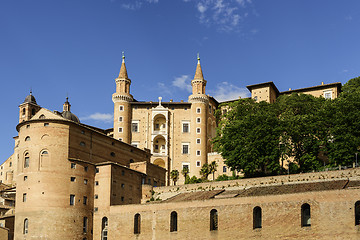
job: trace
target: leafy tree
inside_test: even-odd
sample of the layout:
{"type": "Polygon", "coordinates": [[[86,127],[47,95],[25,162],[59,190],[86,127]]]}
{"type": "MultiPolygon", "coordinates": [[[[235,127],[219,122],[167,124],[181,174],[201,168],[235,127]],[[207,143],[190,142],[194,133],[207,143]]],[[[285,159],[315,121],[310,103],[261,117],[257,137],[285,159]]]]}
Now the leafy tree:
{"type": "Polygon", "coordinates": [[[186,177],[188,177],[189,172],[189,168],[188,167],[184,167],[182,171],[182,174],[184,177],[186,181],[186,177]]]}
{"type": "Polygon", "coordinates": [[[302,94],[292,93],[294,94],[280,96],[275,104],[281,130],[280,138],[283,145],[282,149],[282,154],[289,158],[293,158],[299,167],[298,171],[306,171],[318,169],[321,165],[321,161],[318,157],[320,151],[323,144],[323,140],[328,134],[328,130],[325,128],[323,123],[324,119],[320,118],[320,113],[326,100],[323,98],[317,98],[307,94],[302,94]]]}
{"type": "Polygon", "coordinates": [[[355,160],[355,153],[359,151],[360,141],[360,90],[360,77],[350,79],[343,87],[343,91],[338,98],[333,101],[333,104],[327,106],[326,111],[331,115],[329,138],[327,144],[326,143],[330,163],[334,165],[351,165],[355,160]]]}
{"type": "Polygon", "coordinates": [[[178,179],[179,175],[179,171],[177,170],[172,170],[170,173],[170,178],[173,180],[174,184],[175,186],[178,179]]]}
{"type": "Polygon", "coordinates": [[[234,170],[243,170],[245,177],[261,176],[278,174],[280,170],[279,157],[280,156],[279,145],[281,129],[279,125],[279,120],[275,110],[276,105],[263,102],[257,103],[251,99],[241,99],[227,106],[229,109],[226,114],[221,120],[217,131],[217,135],[213,141],[215,149],[220,152],[225,160],[226,165],[234,170]]]}

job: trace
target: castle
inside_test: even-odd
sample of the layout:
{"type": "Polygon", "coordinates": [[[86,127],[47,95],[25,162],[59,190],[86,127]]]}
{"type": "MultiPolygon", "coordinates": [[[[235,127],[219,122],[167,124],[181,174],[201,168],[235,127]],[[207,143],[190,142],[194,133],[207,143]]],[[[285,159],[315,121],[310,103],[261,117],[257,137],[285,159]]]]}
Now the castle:
{"type": "MultiPolygon", "coordinates": [[[[119,75],[115,80],[116,90],[112,97],[114,104],[114,129],[104,130],[81,123],[72,110],[67,98],[61,112],[48,110],[39,106],[31,92],[19,107],[18,136],[14,138],[15,142],[14,154],[1,165],[0,182],[16,187],[16,203],[15,214],[5,214],[0,220],[13,217],[15,239],[151,239],[224,239],[275,238],[307,238],[320,239],[326,231],[323,240],[334,234],[341,239],[356,239],[360,217],[360,203],[357,198],[360,173],[356,169],[325,174],[296,175],[218,183],[206,183],[192,186],[182,185],[184,178],[180,174],[178,183],[182,186],[166,186],[171,184],[169,173],[174,170],[188,169],[189,175],[198,177],[202,165],[212,161],[218,162],[218,174],[231,174],[219,154],[213,152],[211,144],[217,124],[215,113],[221,103],[205,93],[206,84],[199,57],[194,78],[191,82],[192,92],[187,102],[161,102],[142,102],[135,100],[130,91],[131,83],[123,57],[119,75]],[[330,214],[337,220],[333,223],[326,219],[330,214]],[[336,228],[335,223],[341,226],[336,228]]],[[[280,92],[272,82],[247,86],[254,100],[272,102],[280,95],[298,92],[335,99],[341,91],[341,83],[323,84],[307,88],[280,92]]]]}

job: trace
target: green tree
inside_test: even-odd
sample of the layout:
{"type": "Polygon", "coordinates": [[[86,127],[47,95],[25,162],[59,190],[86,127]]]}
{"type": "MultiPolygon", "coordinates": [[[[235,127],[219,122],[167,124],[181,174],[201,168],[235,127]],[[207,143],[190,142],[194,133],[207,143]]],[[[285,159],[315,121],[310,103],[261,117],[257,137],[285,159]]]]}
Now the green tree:
{"type": "Polygon", "coordinates": [[[307,94],[302,94],[292,93],[294,94],[280,96],[274,106],[277,113],[281,130],[280,138],[283,145],[281,148],[281,154],[289,158],[294,158],[294,160],[299,166],[298,171],[303,171],[316,170],[321,166],[321,162],[318,157],[323,145],[323,140],[329,133],[328,129],[326,129],[323,123],[325,120],[320,117],[324,104],[326,100],[323,98],[317,98],[307,94]]]}
{"type": "Polygon", "coordinates": [[[217,170],[218,165],[217,164],[214,160],[213,163],[212,161],[209,165],[209,173],[213,174],[213,180],[215,180],[215,176],[214,178],[215,173],[217,170]]]}
{"type": "Polygon", "coordinates": [[[202,167],[200,171],[200,174],[204,180],[207,180],[208,178],[209,173],[210,175],[210,171],[209,166],[206,162],[202,167]]]}
{"type": "Polygon", "coordinates": [[[279,120],[275,110],[276,105],[263,102],[257,103],[251,99],[241,99],[228,105],[228,110],[225,117],[219,116],[220,123],[217,129],[217,135],[213,141],[215,149],[220,152],[224,159],[227,166],[234,170],[243,170],[245,177],[261,176],[278,174],[280,172],[279,155],[280,157],[279,145],[281,129],[279,124],[279,120]]]}
{"type": "Polygon", "coordinates": [[[178,179],[179,175],[179,171],[177,170],[172,170],[170,174],[170,178],[173,180],[174,184],[175,186],[178,179]]]}
{"type": "Polygon", "coordinates": [[[185,181],[188,176],[189,172],[189,169],[186,165],[186,167],[184,167],[182,171],[182,175],[183,175],[185,179],[185,181]]]}

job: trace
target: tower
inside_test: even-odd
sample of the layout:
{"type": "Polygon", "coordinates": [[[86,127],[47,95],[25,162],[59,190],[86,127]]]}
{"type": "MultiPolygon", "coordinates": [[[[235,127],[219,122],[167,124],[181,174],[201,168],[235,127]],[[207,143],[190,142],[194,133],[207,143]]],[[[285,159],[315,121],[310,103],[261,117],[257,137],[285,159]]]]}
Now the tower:
{"type": "Polygon", "coordinates": [[[189,96],[189,102],[192,103],[191,108],[191,121],[192,143],[191,155],[193,156],[190,169],[190,175],[199,176],[199,172],[195,166],[201,166],[207,162],[207,123],[208,113],[209,97],[205,93],[205,89],[207,81],[204,79],[202,70],[200,62],[200,58],[198,54],[197,60],[198,60],[195,74],[194,78],[191,82],[192,88],[192,95],[189,96]],[[195,171],[191,170],[194,169],[195,171]]]}
{"type": "Polygon", "coordinates": [[[32,91],[30,91],[30,93],[25,99],[23,103],[19,105],[19,123],[30,120],[40,109],[41,108],[37,103],[35,98],[32,94],[32,91]]]}
{"type": "Polygon", "coordinates": [[[119,76],[115,79],[116,87],[116,92],[112,95],[112,99],[114,103],[114,133],[113,137],[126,143],[131,143],[131,117],[132,119],[131,102],[133,101],[133,97],[130,93],[130,89],[131,81],[128,77],[127,71],[125,63],[125,57],[123,52],[122,59],[122,64],[120,70],[119,76]]]}

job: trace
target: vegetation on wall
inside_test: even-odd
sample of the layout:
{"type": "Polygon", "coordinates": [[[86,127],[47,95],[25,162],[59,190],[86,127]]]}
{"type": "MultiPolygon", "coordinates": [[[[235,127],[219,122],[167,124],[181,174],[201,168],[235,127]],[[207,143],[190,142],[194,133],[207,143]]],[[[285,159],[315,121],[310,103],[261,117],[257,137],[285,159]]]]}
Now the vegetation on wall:
{"type": "Polygon", "coordinates": [[[317,170],[324,166],[349,165],[355,161],[355,153],[359,151],[360,141],[360,77],[349,80],[343,87],[343,91],[338,98],[332,100],[314,97],[310,95],[293,93],[293,94],[280,96],[274,104],[263,102],[256,103],[253,99],[241,99],[227,105],[227,112],[218,110],[217,114],[220,122],[214,142],[215,149],[220,152],[228,166],[233,170],[242,170],[246,177],[276,175],[284,172],[284,167],[289,167],[289,171],[293,173],[317,170]],[[293,163],[288,166],[284,166],[284,159],[292,159],[293,163]]]}

